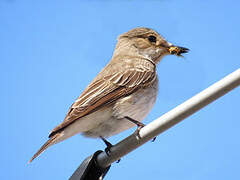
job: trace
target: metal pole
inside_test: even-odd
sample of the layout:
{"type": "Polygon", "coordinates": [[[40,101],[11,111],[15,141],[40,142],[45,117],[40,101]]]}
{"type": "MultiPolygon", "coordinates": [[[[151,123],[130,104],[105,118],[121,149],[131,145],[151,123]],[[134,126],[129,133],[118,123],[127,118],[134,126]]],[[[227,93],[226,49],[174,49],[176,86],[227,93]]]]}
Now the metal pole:
{"type": "Polygon", "coordinates": [[[111,152],[109,156],[104,152],[100,153],[96,158],[97,164],[101,167],[105,168],[122,157],[135,149],[158,135],[181,121],[194,113],[207,105],[217,99],[229,92],[235,88],[240,85],[240,69],[239,69],[225,77],[193,97],[183,103],[152,122],[144,127],[140,130],[139,135],[135,134],[131,135],[117,144],[111,148],[111,152]]]}

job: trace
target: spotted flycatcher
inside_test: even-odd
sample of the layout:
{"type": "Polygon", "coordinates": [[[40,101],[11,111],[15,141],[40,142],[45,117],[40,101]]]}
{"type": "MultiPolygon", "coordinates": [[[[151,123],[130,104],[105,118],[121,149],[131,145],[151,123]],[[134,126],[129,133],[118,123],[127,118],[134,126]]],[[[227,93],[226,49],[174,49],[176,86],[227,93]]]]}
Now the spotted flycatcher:
{"type": "Polygon", "coordinates": [[[175,46],[168,42],[154,30],[147,28],[136,28],[119,36],[117,44],[111,60],[97,76],[87,87],[75,102],[71,106],[63,122],[53,129],[49,135],[49,139],[38,151],[31,159],[29,163],[50,146],[66,139],[78,133],[81,133],[87,137],[102,138],[106,144],[109,144],[105,138],[119,133],[134,126],[136,123],[140,128],[143,124],[140,122],[145,118],[152,108],[156,100],[158,92],[158,79],[156,71],[156,65],[165,55],[174,54],[180,57],[182,53],[188,52],[188,49],[183,47],[175,46]]]}

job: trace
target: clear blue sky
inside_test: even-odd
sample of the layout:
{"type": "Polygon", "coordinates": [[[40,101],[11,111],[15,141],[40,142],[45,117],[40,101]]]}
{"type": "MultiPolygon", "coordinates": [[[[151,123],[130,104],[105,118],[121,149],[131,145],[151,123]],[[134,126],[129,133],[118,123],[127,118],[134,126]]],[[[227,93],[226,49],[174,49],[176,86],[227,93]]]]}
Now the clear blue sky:
{"type": "MultiPolygon", "coordinates": [[[[239,47],[240,37],[239,12],[240,1],[211,0],[213,1],[191,0],[123,0],[119,1],[101,0],[40,1],[12,0],[0,0],[0,51],[1,145],[0,151],[1,167],[0,179],[40,180],[47,179],[66,180],[85,158],[97,150],[106,148],[100,139],[88,139],[77,135],[66,141],[51,147],[30,165],[26,164],[29,159],[47,139],[49,131],[62,121],[71,103],[75,100],[111,57],[118,35],[134,27],[141,26],[153,28],[163,35],[166,39],[175,44],[188,47],[191,51],[184,59],[173,56],[166,57],[158,66],[158,71],[160,82],[159,96],[156,104],[151,113],[144,122],[148,123],[228,74],[240,67],[240,52],[239,47]]],[[[120,163],[114,163],[105,179],[112,180],[128,179],[201,180],[213,180],[240,179],[239,169],[240,153],[240,114],[240,89],[238,88],[158,137],[154,143],[147,143],[137,150],[124,157],[120,163]]],[[[108,139],[114,144],[132,133],[135,128],[108,139]]]]}

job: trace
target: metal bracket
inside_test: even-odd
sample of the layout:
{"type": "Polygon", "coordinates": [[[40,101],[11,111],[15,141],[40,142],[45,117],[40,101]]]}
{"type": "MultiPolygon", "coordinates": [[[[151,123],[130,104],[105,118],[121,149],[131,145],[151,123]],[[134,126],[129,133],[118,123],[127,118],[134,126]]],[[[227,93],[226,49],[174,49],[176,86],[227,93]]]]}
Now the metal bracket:
{"type": "Polygon", "coordinates": [[[69,179],[70,180],[102,180],[108,171],[110,169],[111,165],[105,168],[100,167],[97,163],[96,159],[99,154],[104,151],[98,150],[100,151],[97,151],[92,155],[86,158],[73,174],[69,179]]]}

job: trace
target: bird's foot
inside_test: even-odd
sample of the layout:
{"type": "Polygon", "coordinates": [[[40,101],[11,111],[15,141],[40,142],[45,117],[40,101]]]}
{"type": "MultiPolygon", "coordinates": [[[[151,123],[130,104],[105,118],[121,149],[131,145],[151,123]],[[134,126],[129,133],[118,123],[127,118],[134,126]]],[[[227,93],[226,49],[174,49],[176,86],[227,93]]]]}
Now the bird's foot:
{"type": "Polygon", "coordinates": [[[113,148],[113,145],[103,137],[101,135],[100,137],[103,141],[107,147],[105,149],[106,154],[109,156],[111,151],[110,150],[112,146],[113,148]]]}
{"type": "MultiPolygon", "coordinates": [[[[108,157],[109,156],[110,156],[111,149],[113,146],[110,142],[105,139],[104,137],[100,136],[100,137],[103,141],[107,147],[106,146],[105,151],[108,157]]],[[[118,162],[116,163],[119,163],[121,159],[120,159],[116,161],[118,162]]]]}
{"type": "Polygon", "coordinates": [[[127,116],[125,118],[131,122],[137,125],[137,130],[135,132],[139,138],[140,138],[140,137],[139,133],[141,129],[146,125],[144,124],[139,121],[133,119],[127,116]]]}
{"type": "MultiPolygon", "coordinates": [[[[133,119],[127,116],[125,118],[131,122],[137,125],[137,129],[135,133],[137,134],[138,138],[141,138],[139,134],[140,130],[146,125],[144,124],[139,121],[133,119]]],[[[156,138],[155,136],[152,140],[153,143],[156,139],[156,138]]]]}

